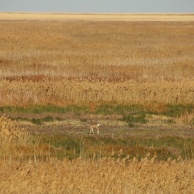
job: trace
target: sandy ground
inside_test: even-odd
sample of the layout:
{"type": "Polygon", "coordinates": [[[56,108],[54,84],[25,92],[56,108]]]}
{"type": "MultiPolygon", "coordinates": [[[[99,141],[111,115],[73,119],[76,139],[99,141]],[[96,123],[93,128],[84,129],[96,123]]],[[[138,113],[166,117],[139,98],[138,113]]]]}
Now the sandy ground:
{"type": "Polygon", "coordinates": [[[65,13],[14,13],[7,13],[1,12],[0,15],[0,20],[55,20],[61,21],[66,20],[80,20],[105,21],[194,21],[194,14],[85,14],[65,13]]]}

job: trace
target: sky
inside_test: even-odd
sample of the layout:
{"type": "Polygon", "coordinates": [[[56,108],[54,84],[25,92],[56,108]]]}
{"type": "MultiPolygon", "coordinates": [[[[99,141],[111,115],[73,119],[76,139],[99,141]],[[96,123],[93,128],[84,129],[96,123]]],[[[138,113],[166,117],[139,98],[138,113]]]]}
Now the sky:
{"type": "Polygon", "coordinates": [[[194,13],[194,0],[0,0],[0,12],[52,12],[85,13],[194,13]]]}

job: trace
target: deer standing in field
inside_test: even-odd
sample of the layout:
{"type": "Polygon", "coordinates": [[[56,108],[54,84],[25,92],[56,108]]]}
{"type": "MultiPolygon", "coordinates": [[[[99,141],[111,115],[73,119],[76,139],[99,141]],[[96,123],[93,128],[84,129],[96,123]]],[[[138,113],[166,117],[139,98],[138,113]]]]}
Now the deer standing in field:
{"type": "Polygon", "coordinates": [[[97,134],[99,134],[100,133],[99,128],[100,124],[98,122],[94,121],[90,120],[92,119],[83,118],[81,121],[86,123],[86,126],[88,126],[90,130],[89,133],[90,134],[95,134],[94,131],[95,128],[97,131],[96,135],[97,134]]]}
{"type": "Polygon", "coordinates": [[[94,129],[98,130],[97,131],[97,134],[99,134],[99,125],[100,127],[99,123],[89,123],[90,130],[90,134],[94,134],[94,129]]]}

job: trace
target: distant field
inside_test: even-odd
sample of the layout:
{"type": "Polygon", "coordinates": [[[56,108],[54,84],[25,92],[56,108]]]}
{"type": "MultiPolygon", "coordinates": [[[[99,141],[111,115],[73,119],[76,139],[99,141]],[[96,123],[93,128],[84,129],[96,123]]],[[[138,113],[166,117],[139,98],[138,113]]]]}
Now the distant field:
{"type": "Polygon", "coordinates": [[[194,21],[194,14],[78,14],[70,13],[68,14],[64,13],[0,13],[0,20],[56,20],[60,21],[67,20],[82,20],[101,21],[194,21]]]}
{"type": "MultiPolygon", "coordinates": [[[[194,104],[194,92],[193,88],[194,78],[194,22],[161,22],[151,21],[147,22],[121,21],[81,21],[77,20],[71,21],[66,20],[62,21],[6,21],[0,20],[0,77],[2,80],[0,83],[0,105],[12,105],[45,104],[49,103],[62,106],[69,104],[102,103],[137,104],[152,104],[153,102],[167,104],[194,104]]],[[[50,16],[48,13],[43,16],[50,16]]],[[[21,14],[23,17],[27,14],[21,14]]]]}

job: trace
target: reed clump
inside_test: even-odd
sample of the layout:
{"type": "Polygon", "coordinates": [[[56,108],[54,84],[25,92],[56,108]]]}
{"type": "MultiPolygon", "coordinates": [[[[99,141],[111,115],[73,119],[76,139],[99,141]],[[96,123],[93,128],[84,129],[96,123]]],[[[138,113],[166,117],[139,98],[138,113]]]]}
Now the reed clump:
{"type": "Polygon", "coordinates": [[[19,121],[14,121],[12,120],[8,117],[4,115],[0,117],[0,138],[1,146],[14,145],[26,145],[28,143],[29,137],[29,133],[23,128],[19,127],[18,123],[17,122],[19,121]]]}
{"type": "Polygon", "coordinates": [[[41,155],[47,154],[48,146],[41,144],[41,137],[32,133],[31,131],[31,133],[20,125],[20,122],[15,120],[11,120],[8,116],[4,115],[0,117],[0,161],[1,159],[8,160],[9,157],[9,162],[13,162],[17,159],[23,161],[23,160],[27,160],[30,158],[36,158],[35,153],[35,148],[39,147],[39,152],[43,153],[45,150],[45,153],[41,155]]]}

